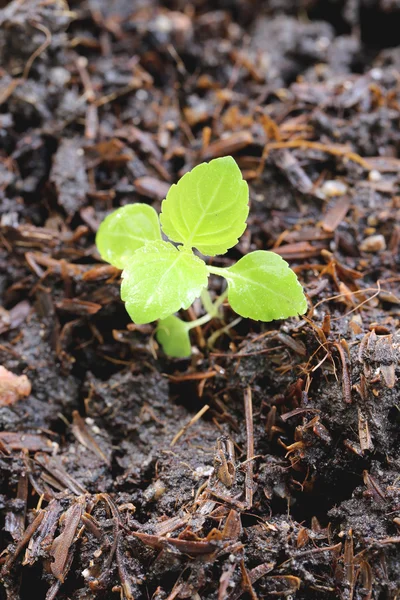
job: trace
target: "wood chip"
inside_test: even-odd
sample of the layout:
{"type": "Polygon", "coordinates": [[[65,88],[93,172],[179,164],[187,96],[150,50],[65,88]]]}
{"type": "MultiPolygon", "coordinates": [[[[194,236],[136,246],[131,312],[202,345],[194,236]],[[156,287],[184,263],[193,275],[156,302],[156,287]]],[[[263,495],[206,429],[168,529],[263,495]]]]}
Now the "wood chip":
{"type": "Polygon", "coordinates": [[[307,242],[296,242],[298,243],[288,244],[274,248],[274,252],[278,253],[282,258],[295,259],[299,259],[308,258],[312,257],[319,256],[321,252],[321,248],[314,246],[307,242]]]}
{"type": "Polygon", "coordinates": [[[323,229],[327,232],[334,232],[343,220],[348,212],[350,205],[350,196],[343,196],[328,210],[321,224],[323,229]]]}
{"type": "Polygon", "coordinates": [[[149,198],[156,200],[163,200],[166,196],[170,187],[170,184],[150,176],[146,176],[135,179],[134,184],[137,192],[142,195],[149,198]]]}
{"type": "Polygon", "coordinates": [[[110,465],[110,460],[103,452],[93,437],[89,432],[86,426],[84,419],[79,415],[78,411],[73,411],[73,422],[71,428],[72,432],[77,440],[84,446],[90,450],[102,460],[105,464],[110,465]]]}
{"type": "Polygon", "coordinates": [[[28,450],[30,452],[52,452],[54,449],[52,442],[47,438],[41,435],[21,432],[14,432],[4,431],[0,433],[0,441],[9,452],[14,451],[28,450]]]}
{"type": "Polygon", "coordinates": [[[102,307],[101,305],[96,303],[82,300],[78,298],[68,299],[66,298],[61,301],[55,303],[56,308],[64,312],[75,314],[80,316],[84,316],[96,314],[102,307]]]}
{"type": "Polygon", "coordinates": [[[64,527],[62,533],[57,537],[54,540],[51,547],[50,554],[54,560],[50,565],[51,571],[54,576],[62,582],[65,580],[65,574],[64,570],[67,564],[68,555],[76,533],[83,511],[83,507],[80,503],[76,503],[69,508],[65,514],[64,527]]]}
{"type": "Polygon", "coordinates": [[[240,131],[213,143],[203,150],[202,155],[202,160],[209,160],[213,158],[225,156],[233,154],[242,149],[252,144],[254,141],[252,134],[247,131],[240,131]]]}

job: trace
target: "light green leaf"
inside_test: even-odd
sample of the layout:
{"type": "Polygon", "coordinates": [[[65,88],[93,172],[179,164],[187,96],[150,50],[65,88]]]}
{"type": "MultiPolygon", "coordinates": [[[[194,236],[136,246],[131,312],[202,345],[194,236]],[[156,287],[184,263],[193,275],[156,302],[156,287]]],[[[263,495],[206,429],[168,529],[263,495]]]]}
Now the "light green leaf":
{"type": "Polygon", "coordinates": [[[165,353],[171,357],[182,358],[187,357],[191,355],[191,345],[189,335],[189,330],[186,323],[177,317],[173,315],[158,322],[156,336],[157,340],[161,345],[165,353]]]}
{"type": "Polygon", "coordinates": [[[182,177],[177,184],[171,186],[165,199],[162,204],[162,211],[160,218],[163,231],[172,240],[183,244],[188,247],[195,247],[203,254],[211,256],[218,254],[224,254],[228,249],[236,244],[246,228],[246,221],[248,214],[248,187],[242,176],[240,169],[232,157],[223,157],[198,165],[182,177]]]}
{"type": "Polygon", "coordinates": [[[233,310],[243,317],[248,317],[255,320],[268,321],[285,318],[305,313],[307,309],[307,302],[301,285],[298,281],[296,274],[291,270],[288,264],[276,253],[264,251],[255,251],[243,257],[234,265],[226,269],[219,269],[228,282],[228,299],[233,310]]]}
{"type": "Polygon", "coordinates": [[[148,323],[157,319],[163,319],[178,311],[182,308],[187,309],[201,293],[203,287],[207,286],[208,272],[205,263],[191,252],[178,249],[170,243],[162,241],[156,241],[147,244],[136,251],[122,273],[121,298],[126,304],[126,309],[133,321],[139,324],[148,323]]]}
{"type": "Polygon", "coordinates": [[[96,244],[102,259],[118,268],[123,269],[135,251],[148,242],[157,240],[161,240],[161,234],[159,221],[157,213],[151,206],[141,203],[137,203],[124,206],[116,210],[105,218],[101,224],[96,236],[96,244]]]}

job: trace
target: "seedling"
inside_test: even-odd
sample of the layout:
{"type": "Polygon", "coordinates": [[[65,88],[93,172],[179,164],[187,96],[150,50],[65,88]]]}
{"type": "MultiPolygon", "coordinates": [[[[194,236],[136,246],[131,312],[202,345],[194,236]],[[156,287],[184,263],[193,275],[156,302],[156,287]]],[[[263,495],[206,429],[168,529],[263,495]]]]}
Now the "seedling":
{"type": "Polygon", "coordinates": [[[236,244],[245,230],[248,213],[248,187],[233,157],[224,157],[200,164],[184,175],[177,184],[172,185],[162,205],[160,217],[162,231],[171,241],[163,241],[158,215],[151,206],[139,203],[122,207],[110,214],[101,224],[95,239],[101,258],[122,270],[121,297],[128,313],[135,323],[142,324],[158,320],[157,337],[165,352],[171,356],[182,357],[190,355],[191,349],[189,330],[204,324],[219,314],[219,308],[227,296],[232,309],[241,316],[267,322],[305,313],[307,305],[303,290],[295,274],[278,254],[268,251],[255,251],[243,257],[234,265],[226,268],[209,265],[193,252],[193,248],[207,256],[223,255],[236,244]],[[200,296],[207,314],[194,321],[184,322],[174,315],[181,309],[186,309],[200,296]],[[227,290],[213,303],[207,290],[209,274],[223,277],[227,282],[227,290]]]}

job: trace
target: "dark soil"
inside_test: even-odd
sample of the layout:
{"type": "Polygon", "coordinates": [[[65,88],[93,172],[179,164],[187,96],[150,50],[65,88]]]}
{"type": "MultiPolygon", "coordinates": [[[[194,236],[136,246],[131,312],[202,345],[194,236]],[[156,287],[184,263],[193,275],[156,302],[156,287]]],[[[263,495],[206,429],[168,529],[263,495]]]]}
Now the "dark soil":
{"type": "MultiPolygon", "coordinates": [[[[88,0],[67,4],[62,0],[15,0],[0,10],[0,214],[0,528],[0,598],[10,600],[91,598],[228,600],[284,597],[288,599],[394,600],[400,597],[400,187],[400,39],[400,2],[393,0],[222,0],[218,1],[88,0]],[[239,245],[216,264],[226,264],[253,249],[275,249],[294,267],[307,293],[310,308],[305,318],[265,324],[245,320],[213,337],[223,326],[217,320],[194,334],[191,360],[169,360],[156,345],[153,325],[133,326],[119,297],[119,271],[101,262],[93,242],[99,222],[114,208],[129,202],[148,202],[158,209],[168,187],[195,164],[221,155],[234,155],[249,182],[251,206],[248,228],[239,245]],[[224,453],[234,446],[237,457],[224,453]]],[[[202,308],[197,304],[183,317],[194,319],[202,308]]],[[[236,318],[225,305],[225,324],[236,318]]]]}

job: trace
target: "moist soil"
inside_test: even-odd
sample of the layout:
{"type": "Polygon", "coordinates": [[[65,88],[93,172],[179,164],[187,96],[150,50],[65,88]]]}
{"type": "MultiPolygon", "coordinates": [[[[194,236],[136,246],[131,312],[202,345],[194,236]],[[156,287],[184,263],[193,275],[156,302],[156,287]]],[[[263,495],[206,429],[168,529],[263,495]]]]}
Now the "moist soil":
{"type": "MultiPolygon", "coordinates": [[[[62,0],[13,0],[0,10],[0,202],[1,220],[0,243],[0,599],[178,599],[226,600],[266,598],[349,600],[400,598],[400,274],[400,169],[399,2],[379,0],[231,0],[182,2],[84,0],[68,4],[62,0]],[[169,186],[196,163],[233,154],[250,186],[250,215],[247,229],[238,246],[213,263],[225,267],[253,249],[272,249],[288,261],[305,287],[309,309],[305,316],[267,324],[237,318],[225,302],[223,318],[193,332],[191,359],[170,359],[156,344],[153,325],[132,325],[119,297],[120,271],[101,262],[94,243],[99,222],[114,208],[132,202],[147,202],[158,210],[169,186]]],[[[197,302],[182,318],[201,316],[202,307],[197,302]]],[[[211,294],[221,293],[220,281],[211,277],[211,294]]]]}

